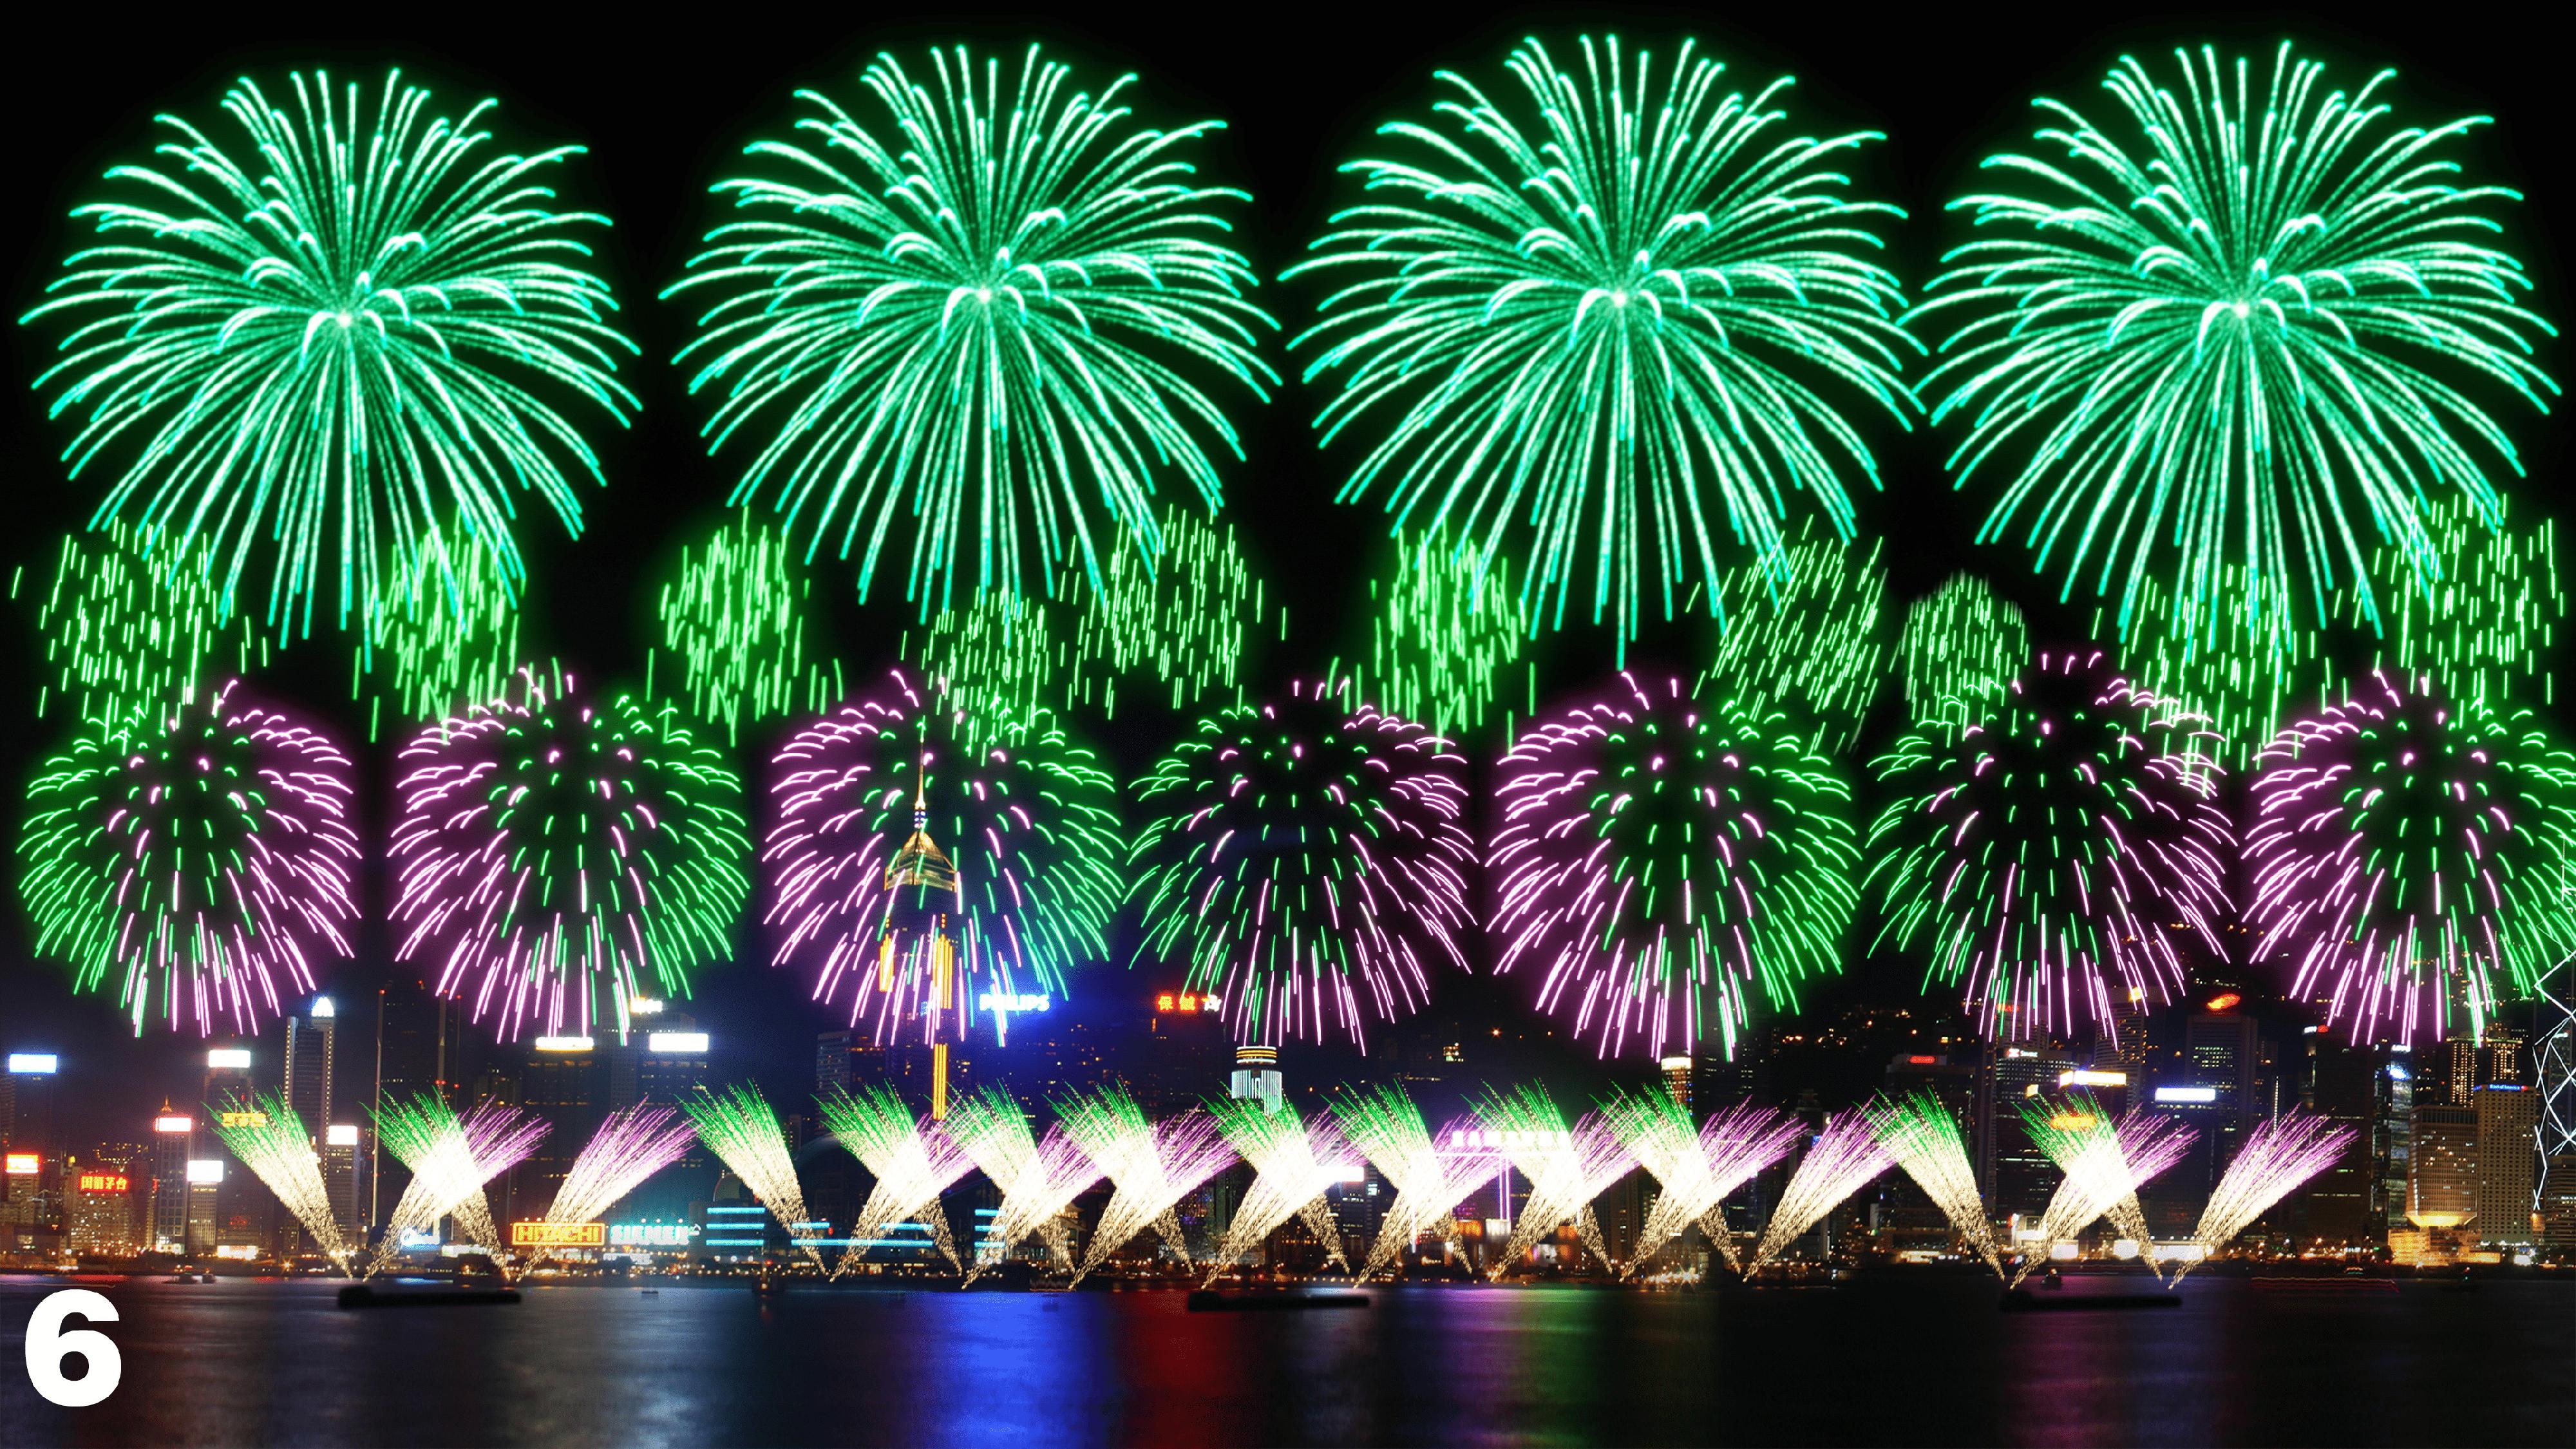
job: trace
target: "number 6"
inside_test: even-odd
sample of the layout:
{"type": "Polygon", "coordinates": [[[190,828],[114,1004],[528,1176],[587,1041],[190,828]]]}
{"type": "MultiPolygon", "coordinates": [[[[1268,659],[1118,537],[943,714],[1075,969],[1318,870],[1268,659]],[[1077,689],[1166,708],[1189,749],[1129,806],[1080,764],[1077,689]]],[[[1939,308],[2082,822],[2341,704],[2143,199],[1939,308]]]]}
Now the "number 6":
{"type": "Polygon", "coordinates": [[[76,1315],[88,1321],[117,1322],[120,1316],[110,1300],[87,1288],[54,1291],[38,1304],[25,1333],[24,1358],[31,1385],[50,1403],[64,1407],[88,1407],[102,1402],[120,1385],[122,1367],[119,1350],[105,1334],[85,1328],[62,1332],[63,1320],[76,1315]],[[87,1360],[87,1371],[81,1379],[69,1379],[61,1372],[62,1359],[77,1352],[87,1360]]]}

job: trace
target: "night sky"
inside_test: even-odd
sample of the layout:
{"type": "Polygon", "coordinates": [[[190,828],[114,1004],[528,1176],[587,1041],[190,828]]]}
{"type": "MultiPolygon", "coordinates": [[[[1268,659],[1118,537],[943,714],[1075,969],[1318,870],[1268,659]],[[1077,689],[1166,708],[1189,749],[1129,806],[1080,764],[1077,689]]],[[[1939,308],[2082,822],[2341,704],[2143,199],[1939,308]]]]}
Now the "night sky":
{"type": "MultiPolygon", "coordinates": [[[[181,22],[92,7],[69,16],[56,46],[22,50],[6,106],[7,296],[23,312],[88,233],[65,219],[112,163],[144,159],[166,109],[228,136],[216,104],[236,75],[281,87],[287,70],[322,65],[373,93],[394,63],[451,112],[493,94],[503,148],[583,143],[592,154],[557,169],[565,205],[612,216],[598,260],[645,355],[621,370],[645,407],[633,429],[590,428],[610,483],[585,497],[588,532],[574,543],[541,504],[523,513],[518,537],[533,579],[522,639],[582,674],[639,682],[654,595],[684,544],[720,520],[744,451],[709,460],[695,433],[706,412],[667,360],[687,339],[693,306],[655,301],[722,212],[707,192],[751,138],[785,135],[802,85],[853,97],[860,68],[881,48],[915,66],[928,43],[964,39],[1012,64],[1037,39],[1088,88],[1133,68],[1132,102],[1150,124],[1219,117],[1230,124],[1204,151],[1207,179],[1251,191],[1234,243],[1272,280],[1356,191],[1334,166],[1362,152],[1376,124],[1425,111],[1441,66],[1497,83],[1508,47],[1535,32],[1570,56],[1574,34],[1612,31],[1663,56],[1692,35],[1748,90],[1790,71],[1793,128],[1888,133],[1854,160],[1856,191],[1906,208],[1889,263],[1915,298],[1966,224],[1941,210],[1988,153],[2029,141],[2031,95],[2048,93],[2100,114],[2099,76],[2125,50],[2164,68],[2173,43],[2211,40],[2264,62],[2286,34],[2351,88],[2381,64],[2398,66],[2401,116],[2426,123],[2482,112],[2499,120],[2454,149],[2480,180],[2527,191],[2502,243],[2532,270],[2543,316],[2572,315],[2557,247],[2570,207],[2562,60],[2501,9],[2418,7],[2387,27],[2331,24],[2304,14],[2196,15],[2124,27],[2077,8],[2037,25],[1991,25],[1948,7],[1778,6],[1709,10],[1574,6],[1507,12],[1482,23],[1378,8],[1198,7],[1188,20],[1159,23],[960,10],[928,23],[833,6],[825,23],[761,6],[702,8],[676,29],[650,8],[580,24],[530,16],[541,7],[332,10],[208,6],[181,22]]],[[[1255,569],[1288,604],[1292,633],[1251,662],[1253,682],[1280,682],[1367,647],[1366,583],[1392,559],[1378,509],[1332,503],[1357,449],[1319,453],[1308,427],[1324,392],[1303,386],[1283,345],[1267,358],[1290,382],[1267,407],[1212,387],[1233,410],[1249,459],[1226,470],[1226,510],[1255,569]]],[[[60,964],[31,960],[14,888],[0,918],[0,1046],[64,1053],[63,1136],[75,1148],[199,1090],[203,1057],[193,1038],[132,1040],[112,995],[71,999],[60,964]]],[[[1982,573],[2030,614],[2035,643],[2085,638],[2092,603],[2062,608],[2020,547],[1971,545],[1991,492],[1955,500],[1940,468],[1952,432],[1910,434],[1857,406],[1887,491],[1857,494],[1863,533],[1884,536],[1892,615],[1958,569],[1982,573]]],[[[729,1054],[718,1068],[795,1096],[809,1090],[812,1033],[841,1024],[744,929],[737,964],[701,970],[695,1011],[729,1054]]],[[[61,531],[83,522],[106,476],[67,485],[58,456],[71,434],[29,389],[59,331],[11,328],[7,472],[15,515],[0,561],[49,580],[61,531]]],[[[385,830],[389,748],[363,749],[364,721],[347,707],[348,647],[320,631],[262,679],[261,689],[334,719],[363,764],[359,814],[373,843],[385,830]]],[[[825,636],[856,680],[880,669],[915,614],[894,585],[860,608],[846,566],[824,559],[813,569],[825,636]]],[[[37,720],[31,607],[0,608],[0,735],[10,779],[25,780],[65,726],[37,720]]],[[[2521,446],[2530,478],[2498,478],[2519,525],[2564,512],[2562,430],[2506,395],[2485,399],[2521,446]]],[[[1085,1013],[1131,1014],[1178,970],[1126,962],[1133,937],[1073,982],[1085,1013]]],[[[1813,1012],[1863,1000],[1919,1001],[1914,967],[1865,959],[1866,915],[1845,977],[1814,992],[1813,1012]]],[[[1187,722],[1140,701],[1089,737],[1132,779],[1187,722]]],[[[1542,695],[1580,687],[1608,670],[1607,636],[1583,626],[1541,648],[1542,695]]],[[[1442,980],[1435,1011],[1541,1031],[1514,1007],[1532,983],[1442,980]]],[[[379,926],[321,984],[347,998],[372,994],[389,946],[379,926]]],[[[1265,284],[1262,302],[1294,334],[1312,317],[1320,286],[1265,284]]],[[[1697,662],[1696,626],[1652,631],[1634,657],[1697,662]]],[[[1895,725],[1901,690],[1890,684],[1855,757],[1865,760],[1895,725]]],[[[1290,1078],[1348,1070],[1348,1055],[1290,1050],[1290,1078]]],[[[1562,1037],[1533,1049],[1573,1071],[1589,1057],[1562,1037]]],[[[2563,381],[2566,349],[2553,345],[2539,360],[2563,381]]]]}

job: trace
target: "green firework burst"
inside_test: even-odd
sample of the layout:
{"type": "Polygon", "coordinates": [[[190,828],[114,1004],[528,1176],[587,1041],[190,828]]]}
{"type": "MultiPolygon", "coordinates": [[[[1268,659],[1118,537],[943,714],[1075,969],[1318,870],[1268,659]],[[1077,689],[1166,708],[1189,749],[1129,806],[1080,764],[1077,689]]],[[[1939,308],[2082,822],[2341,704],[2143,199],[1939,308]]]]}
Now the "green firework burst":
{"type": "MultiPolygon", "coordinates": [[[[2122,665],[2138,687],[2168,702],[2171,711],[2204,716],[2213,734],[2205,748],[2231,769],[2243,769],[2293,714],[2324,708],[2337,681],[2321,630],[2297,624],[2290,591],[2278,579],[2265,579],[2246,566],[2230,564],[2220,567],[2221,590],[2204,598],[2169,600],[2153,578],[2140,582],[2121,651],[2122,665]]],[[[2107,606],[2096,610],[2095,634],[2105,638],[2117,629],[2107,606]]]]}
{"type": "Polygon", "coordinates": [[[2003,699],[2010,680],[2030,656],[2028,630],[2019,609],[1997,596],[1982,579],[1963,574],[1953,576],[1931,595],[1910,605],[1901,639],[1908,712],[1919,729],[1955,732],[1988,715],[2003,699]]]}
{"type": "Polygon", "coordinates": [[[356,650],[354,694],[364,695],[370,681],[376,685],[375,713],[389,701],[400,718],[416,723],[435,723],[501,697],[522,665],[519,600],[499,560],[486,549],[469,546],[453,561],[426,550],[414,565],[393,564],[394,588],[369,611],[367,634],[356,650]]]}
{"type": "MultiPolygon", "coordinates": [[[[2545,519],[2526,531],[2506,525],[2501,504],[2491,527],[2464,498],[2439,501],[2425,511],[2425,526],[2442,573],[2425,588],[2394,588],[2391,606],[2381,611],[2382,640],[2371,665],[2394,675],[2431,674],[2451,700],[2554,705],[2554,672],[2548,667],[2568,605],[2555,554],[2555,520],[2545,519]]],[[[2402,549],[2383,544],[2374,556],[2383,576],[2403,566],[2402,549]]]]}
{"type": "Polygon", "coordinates": [[[1851,747],[1886,675],[1890,652],[1883,625],[1886,578],[1875,539],[1863,554],[1841,540],[1815,538],[1811,519],[1802,526],[1800,540],[1784,549],[1777,568],[1752,563],[1729,571],[1719,583],[1719,638],[1695,692],[1759,714],[1778,709],[1806,731],[1813,748],[1836,754],[1851,747]]]}
{"type": "Polygon", "coordinates": [[[34,624],[46,654],[36,712],[46,716],[59,700],[74,718],[87,722],[120,720],[137,711],[156,718],[193,699],[219,677],[250,672],[268,664],[269,644],[230,605],[230,595],[214,577],[211,558],[202,544],[146,550],[129,525],[113,521],[98,535],[71,533],[62,542],[51,587],[36,605],[34,624]]]}
{"type": "Polygon", "coordinates": [[[1095,95],[1071,89],[1069,69],[1031,48],[1007,88],[998,62],[934,49],[928,85],[881,53],[861,76],[884,113],[872,126],[816,91],[798,93],[820,113],[798,122],[802,143],[759,141],[747,150],[774,174],[718,182],[746,217],[716,228],[673,293],[715,296],[682,360],[697,362],[690,390],[723,390],[706,430],[717,449],[748,428],[764,430],[733,496],[771,493],[809,548],[859,556],[859,593],[867,595],[887,536],[907,506],[915,518],[906,594],[927,617],[950,606],[958,573],[977,591],[1037,593],[1064,559],[1096,572],[1095,532],[1126,527],[1153,553],[1155,480],[1177,474],[1214,506],[1221,481],[1207,443],[1242,454],[1232,423],[1195,377],[1221,373],[1262,397],[1277,380],[1254,350],[1259,333],[1277,325],[1245,296],[1257,280],[1244,258],[1216,241],[1231,229],[1222,212],[1245,192],[1193,185],[1194,155],[1215,121],[1161,131],[1133,125],[1123,77],[1095,95]]]}
{"type": "Polygon", "coordinates": [[[1339,213],[1309,259],[1290,271],[1351,279],[1324,301],[1325,320],[1291,344],[1321,347],[1306,375],[1341,374],[1341,389],[1317,420],[1326,437],[1374,429],[1380,437],[1341,489],[1346,502],[1380,489],[1399,523],[1447,530],[1490,560],[1511,546],[1534,610],[1558,628],[1577,573],[1590,572],[1592,618],[1634,638],[1647,594],[1658,593],[1665,618],[1690,582],[1715,583],[1721,528],[1768,564],[1778,561],[1783,492],[1805,489],[1842,534],[1852,531],[1848,476],[1878,477],[1868,446],[1832,397],[1855,394],[1906,424],[1912,404],[1896,373],[1903,354],[1920,349],[1894,319],[1904,306],[1893,274],[1866,258],[1882,244],[1870,228],[1897,208],[1848,198],[1837,158],[1876,136],[1783,137],[1782,78],[1751,97],[1718,89],[1723,68],[1685,41],[1660,80],[1648,56],[1584,36],[1582,74],[1561,69],[1540,41],[1524,41],[1507,64],[1522,94],[1499,101],[1452,72],[1437,124],[1391,123],[1380,134],[1405,143],[1411,157],[1348,163],[1379,199],[1339,213]]]}
{"type": "Polygon", "coordinates": [[[1434,733],[1453,739],[1482,728],[1503,691],[1510,666],[1520,661],[1530,636],[1526,603],[1512,590],[1507,561],[1486,566],[1476,554],[1432,534],[1401,543],[1393,578],[1369,583],[1375,608],[1367,666],[1353,675],[1356,690],[1394,715],[1428,724],[1434,733]]]}
{"type": "Polygon", "coordinates": [[[599,462],[557,400],[585,399],[622,425],[638,403],[614,377],[615,355],[635,348],[605,320],[615,304],[580,235],[605,217],[552,211],[551,176],[579,146],[482,158],[489,100],[453,118],[431,112],[429,92],[390,75],[372,111],[352,84],[336,102],[327,74],[293,74],[291,108],[241,79],[222,101],[248,148],[231,152],[185,119],[160,117],[178,136],[159,147],[160,166],[120,165],[107,174],[132,197],[77,207],[104,240],[71,256],[45,302],[21,319],[77,319],[38,387],[59,387],[51,411],[86,415],[65,455],[76,478],[121,438],[137,443],[94,515],[103,523],[139,499],[142,528],[211,546],[224,590],[235,594],[250,553],[265,539],[277,545],[266,618],[277,630],[310,633],[313,599],[334,567],[342,626],[379,596],[381,563],[488,546],[514,579],[523,572],[511,533],[514,486],[531,489],[577,534],[582,510],[564,461],[599,480],[599,462]],[[463,540],[441,531],[451,513],[463,540]]]}
{"type": "Polygon", "coordinates": [[[2053,121],[2036,138],[2067,155],[2064,164],[2013,154],[1986,161],[2023,193],[1985,192],[1953,202],[2002,234],[1954,250],[1921,313],[1961,314],[1924,391],[1971,425],[1951,464],[1963,489],[1989,464],[2012,471],[1980,535],[1999,539],[2035,503],[2024,532],[2044,568],[2062,559],[2069,595],[2089,568],[2096,593],[2117,589],[2124,626],[2160,552],[2171,565],[2175,598],[2216,599],[2228,561],[2296,589],[2302,563],[2311,622],[2329,617],[2339,569],[2364,618],[2377,617],[2357,523],[2396,540],[2413,573],[2430,574],[2436,560],[2419,510],[2429,488],[2452,487],[2490,513],[2497,502],[2481,453],[2520,471],[2512,443],[2470,389],[2498,385],[2540,408],[2558,389],[2532,360],[2532,339],[2552,329],[2514,299],[2532,284],[2513,256],[2484,244],[2507,189],[2458,184],[2449,146],[2487,118],[2395,127],[2385,69],[2354,93],[2325,89],[2325,68],[2282,45],[2259,86],[2246,61],[2178,52],[2180,90],[2163,87],[2139,60],[2124,57],[2105,79],[2126,124],[2107,131],[2055,100],[2035,102],[2053,121]]]}
{"type": "Polygon", "coordinates": [[[839,661],[818,649],[809,654],[807,633],[810,581],[778,529],[746,517],[718,528],[701,550],[683,550],[677,579],[664,587],[659,597],[660,640],[682,675],[677,688],[694,716],[724,730],[729,741],[739,744],[744,726],[793,712],[821,713],[843,693],[839,661]]]}

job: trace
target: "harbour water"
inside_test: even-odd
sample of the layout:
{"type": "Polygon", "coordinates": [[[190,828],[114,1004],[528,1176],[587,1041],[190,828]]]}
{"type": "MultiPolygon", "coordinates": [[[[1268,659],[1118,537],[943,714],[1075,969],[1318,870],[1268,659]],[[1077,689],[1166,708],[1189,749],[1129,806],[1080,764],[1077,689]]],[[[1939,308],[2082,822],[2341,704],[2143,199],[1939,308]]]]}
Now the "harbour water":
{"type": "Polygon", "coordinates": [[[953,1444],[1028,1449],[1053,1444],[2239,1444],[2568,1444],[2576,1441],[2576,1281],[2495,1280],[2468,1294],[2410,1280],[2395,1290],[2296,1292],[2214,1275],[2185,1280],[2178,1310],[1999,1314],[1992,1284],[1965,1277],[1864,1280],[1832,1288],[1646,1294],[1584,1287],[1373,1287],[1368,1310],[1247,1314],[1187,1312],[1181,1292],[974,1293],[798,1288],[763,1301],[741,1285],[532,1286],[517,1306],[342,1312],[331,1282],[0,1279],[0,1317],[13,1339],[44,1292],[93,1286],[118,1306],[123,1385],[105,1405],[57,1409],[34,1395],[13,1353],[0,1366],[0,1441],[9,1444],[953,1444]]]}

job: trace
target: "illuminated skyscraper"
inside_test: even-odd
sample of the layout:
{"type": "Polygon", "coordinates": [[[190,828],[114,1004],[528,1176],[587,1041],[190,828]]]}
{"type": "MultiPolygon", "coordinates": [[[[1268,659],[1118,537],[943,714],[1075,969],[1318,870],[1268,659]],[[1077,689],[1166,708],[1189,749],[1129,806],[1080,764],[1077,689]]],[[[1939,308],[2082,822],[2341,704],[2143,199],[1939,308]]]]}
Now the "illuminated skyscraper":
{"type": "Polygon", "coordinates": [[[166,1101],[161,1112],[154,1120],[152,1168],[151,1244],[156,1250],[181,1251],[185,1244],[189,1211],[189,1182],[187,1172],[195,1126],[194,1114],[176,1110],[166,1101]]]}
{"type": "Polygon", "coordinates": [[[2371,1139],[2374,1180],[2375,1219],[2383,1232],[2406,1228],[2408,1219],[2414,1097],[2411,1057],[2402,1047],[2392,1049],[2390,1060],[2382,1067],[2374,1081],[2374,1110],[2371,1139]]]}
{"type": "Polygon", "coordinates": [[[2408,1217],[2419,1226],[2434,1228],[2456,1227],[2470,1221],[2478,1210],[2478,1113],[2474,1106],[2417,1105],[2412,1121],[2408,1217]]]}
{"type": "Polygon", "coordinates": [[[2537,1097],[2524,1083],[2491,1082],[2475,1092],[2477,1184],[2476,1229],[2483,1245],[2501,1250],[2528,1249],[2535,1243],[2530,1221],[2535,1186],[2537,1097]]]}
{"type": "Polygon", "coordinates": [[[332,1121],[339,1102],[335,1089],[337,1014],[332,998],[318,995],[303,1016],[290,1015],[285,1022],[284,1092],[288,1106],[311,1132],[318,1134],[332,1121]]]}
{"type": "Polygon", "coordinates": [[[128,1173],[109,1163],[77,1163],[66,1184],[66,1234],[71,1252],[116,1258],[131,1257],[140,1247],[133,1239],[132,1181],[128,1173]]]}
{"type": "Polygon", "coordinates": [[[884,885],[891,899],[880,941],[878,991],[896,994],[899,976],[920,972],[918,1002],[923,1024],[921,1040],[930,1048],[927,1085],[931,1116],[944,1120],[948,1102],[950,1045],[964,1023],[966,985],[955,969],[956,944],[952,922],[963,897],[956,867],[927,831],[926,768],[918,772],[912,831],[888,865],[884,885]]]}
{"type": "Polygon", "coordinates": [[[1694,1074],[1694,1059],[1688,1055],[1663,1057],[1660,1066],[1667,1091],[1677,1105],[1687,1111],[1692,1108],[1692,1090],[1694,1074]]]}

